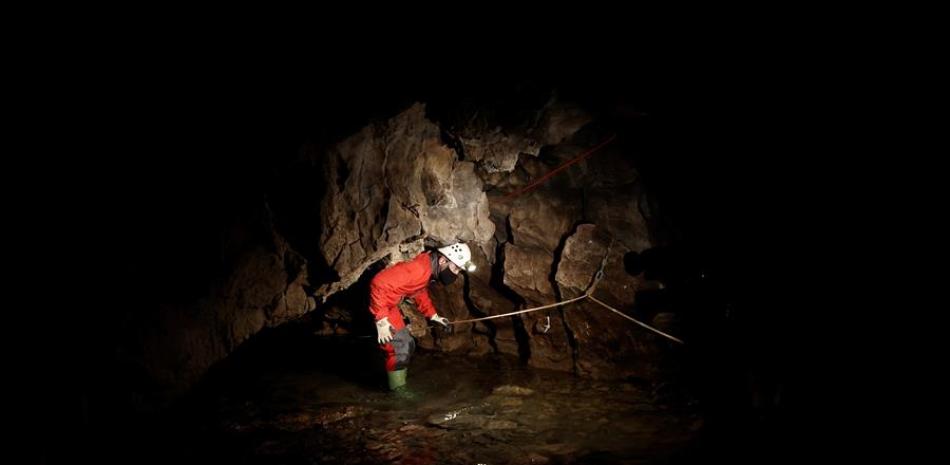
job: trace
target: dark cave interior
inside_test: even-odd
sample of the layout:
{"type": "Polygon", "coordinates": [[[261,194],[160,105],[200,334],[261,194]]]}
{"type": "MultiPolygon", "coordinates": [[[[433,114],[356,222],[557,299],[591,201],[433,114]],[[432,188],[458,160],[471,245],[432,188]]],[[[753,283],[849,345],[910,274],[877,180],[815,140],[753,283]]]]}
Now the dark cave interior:
{"type": "MultiPolygon", "coordinates": [[[[51,362],[48,416],[39,446],[50,464],[80,456],[103,462],[146,463],[229,461],[240,463],[467,463],[480,458],[474,450],[494,450],[491,460],[513,463],[638,463],[696,463],[722,459],[770,464],[795,457],[805,395],[797,361],[803,350],[796,313],[801,245],[789,240],[802,225],[788,226],[801,209],[785,189],[798,176],[796,131],[808,131],[793,109],[804,91],[781,90],[776,83],[735,74],[697,75],[694,69],[663,70],[632,66],[595,72],[506,73],[452,69],[428,72],[369,67],[344,73],[279,68],[258,80],[260,73],[159,71],[102,89],[97,120],[83,123],[84,140],[102,141],[102,154],[68,162],[82,168],[81,197],[65,200],[59,212],[64,221],[86,225],[69,242],[82,243],[89,256],[70,262],[63,275],[75,281],[94,268],[104,292],[91,297],[96,310],[80,315],[66,310],[56,316],[68,334],[44,354],[51,362]],[[611,154],[589,161],[606,170],[632,165],[653,209],[647,220],[652,248],[624,255],[623,271],[639,280],[664,283],[663,288],[640,290],[632,314],[650,319],[673,308],[685,347],[646,339],[673,374],[633,376],[604,383],[575,373],[537,371],[503,350],[468,356],[431,346],[418,352],[420,389],[432,400],[449,382],[439,369],[471,384],[451,391],[468,403],[490,391],[486,405],[532,405],[539,413],[556,400],[499,396],[499,386],[563,386],[564,392],[605,390],[609,394],[591,405],[641,418],[609,400],[623,389],[641,393],[683,423],[701,419],[702,427],[689,426],[680,443],[657,445],[661,453],[615,445],[642,439],[634,429],[612,428],[608,443],[567,448],[516,446],[523,438],[504,428],[508,421],[543,432],[544,415],[519,423],[495,411],[469,415],[484,422],[457,430],[388,406],[363,361],[372,355],[373,321],[357,310],[345,318],[347,334],[325,334],[327,308],[363,309],[369,280],[385,263],[370,265],[360,280],[311,310],[237,342],[188,388],[160,403],[140,394],[156,383],[123,354],[143,345],[140,334],[168,308],[191,308],[243,263],[237,248],[268,241],[273,229],[306,261],[308,295],[340,277],[322,254],[321,199],[326,188],[316,159],[369,124],[383,123],[418,102],[426,104],[426,118],[442,128],[442,142],[453,148],[446,135],[475,113],[506,131],[530,119],[553,97],[583,110],[594,123],[575,139],[582,147],[616,134],[611,154]],[[355,421],[352,432],[385,426],[363,411],[382,411],[413,434],[474,435],[491,429],[494,440],[451,455],[413,443],[384,453],[365,444],[397,440],[389,436],[337,447],[328,444],[332,426],[355,421]],[[242,417],[250,407],[285,412],[275,396],[306,396],[290,388],[272,389],[274,380],[318,390],[326,405],[347,404],[339,421],[292,429],[286,416],[242,417]],[[506,383],[480,385],[481,376],[497,377],[506,383]]],[[[543,148],[537,158],[548,170],[564,160],[559,152],[543,148]]],[[[544,185],[545,193],[559,190],[574,167],[544,185]]],[[[449,411],[453,406],[432,401],[426,411],[449,411]]]]}

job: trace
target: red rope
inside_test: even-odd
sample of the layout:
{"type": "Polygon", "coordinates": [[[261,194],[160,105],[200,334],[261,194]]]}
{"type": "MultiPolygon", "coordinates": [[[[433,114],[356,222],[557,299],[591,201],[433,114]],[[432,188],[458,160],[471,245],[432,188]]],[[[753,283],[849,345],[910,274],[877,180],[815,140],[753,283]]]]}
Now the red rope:
{"type": "Polygon", "coordinates": [[[506,202],[523,194],[535,188],[559,172],[589,157],[597,151],[611,142],[616,138],[616,133],[605,141],[573,158],[565,162],[534,181],[528,185],[503,197],[499,202],[506,202]]]}

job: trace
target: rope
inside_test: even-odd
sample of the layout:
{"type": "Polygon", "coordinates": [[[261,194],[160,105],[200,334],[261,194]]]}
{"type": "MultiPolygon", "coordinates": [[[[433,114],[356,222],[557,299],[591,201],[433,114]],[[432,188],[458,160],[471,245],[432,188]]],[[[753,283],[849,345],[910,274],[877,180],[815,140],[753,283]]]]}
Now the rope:
{"type": "Polygon", "coordinates": [[[641,322],[617,310],[605,303],[596,298],[589,294],[590,299],[602,306],[635,323],[647,329],[665,337],[681,344],[685,344],[682,340],[663,332],[651,326],[641,322]]]}
{"type": "Polygon", "coordinates": [[[616,133],[605,141],[573,158],[565,162],[534,181],[528,185],[503,197],[499,202],[507,202],[533,189],[545,181],[559,172],[580,161],[588,157],[611,142],[616,138],[616,133]]]}
{"type": "Polygon", "coordinates": [[[479,318],[454,321],[448,323],[451,325],[460,324],[479,321],[487,320],[520,314],[532,312],[555,307],[565,305],[586,298],[586,294],[576,298],[552,304],[522,310],[503,314],[479,318]]]}
{"type": "Polygon", "coordinates": [[[584,294],[579,297],[556,303],[502,314],[479,318],[453,321],[447,324],[454,325],[474,322],[495,319],[547,309],[565,305],[588,298],[594,302],[615,313],[655,333],[681,344],[685,344],[685,342],[677,338],[651,326],[625,314],[607,304],[590,294],[584,294]]]}
{"type": "Polygon", "coordinates": [[[627,315],[598,299],[592,295],[597,286],[604,275],[604,270],[609,252],[610,246],[608,246],[607,253],[601,263],[600,269],[595,274],[591,284],[585,293],[578,297],[564,301],[532,308],[496,315],[471,319],[452,321],[447,324],[454,325],[494,319],[533,312],[565,305],[588,298],[594,302],[615,313],[635,323],[648,330],[681,344],[685,344],[683,341],[675,337],[627,315]]]}

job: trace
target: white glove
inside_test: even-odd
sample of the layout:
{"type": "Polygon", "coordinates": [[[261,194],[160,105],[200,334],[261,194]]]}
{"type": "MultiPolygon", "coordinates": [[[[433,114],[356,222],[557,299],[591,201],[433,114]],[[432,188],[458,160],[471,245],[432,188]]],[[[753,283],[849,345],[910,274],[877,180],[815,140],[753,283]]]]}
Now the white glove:
{"type": "Polygon", "coordinates": [[[437,314],[430,318],[430,321],[433,321],[440,324],[444,327],[448,328],[449,324],[449,320],[437,314]]]}
{"type": "Polygon", "coordinates": [[[383,319],[376,321],[377,335],[377,343],[384,344],[390,342],[394,336],[392,332],[392,326],[388,320],[388,317],[384,317],[383,319]]]}

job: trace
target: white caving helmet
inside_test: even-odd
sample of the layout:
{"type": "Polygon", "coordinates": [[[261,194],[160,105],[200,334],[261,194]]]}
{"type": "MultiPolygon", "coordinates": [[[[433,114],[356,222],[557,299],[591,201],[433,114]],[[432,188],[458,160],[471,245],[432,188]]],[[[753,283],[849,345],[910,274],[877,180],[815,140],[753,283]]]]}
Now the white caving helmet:
{"type": "Polygon", "coordinates": [[[438,251],[453,263],[462,269],[470,272],[474,272],[476,268],[475,264],[471,260],[471,252],[468,246],[464,243],[456,243],[445,247],[439,248],[438,251]]]}

